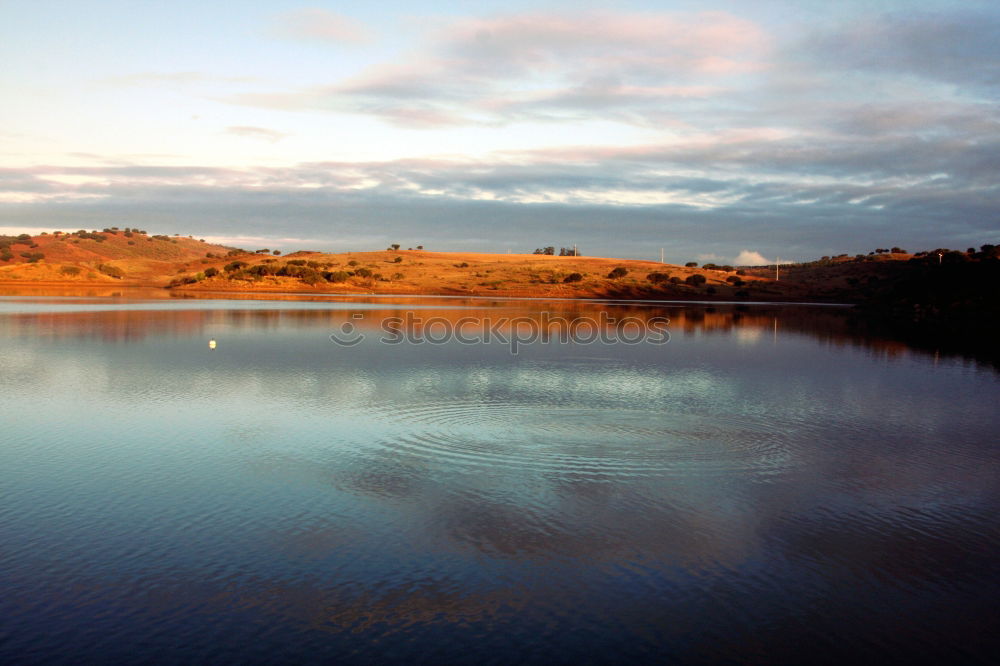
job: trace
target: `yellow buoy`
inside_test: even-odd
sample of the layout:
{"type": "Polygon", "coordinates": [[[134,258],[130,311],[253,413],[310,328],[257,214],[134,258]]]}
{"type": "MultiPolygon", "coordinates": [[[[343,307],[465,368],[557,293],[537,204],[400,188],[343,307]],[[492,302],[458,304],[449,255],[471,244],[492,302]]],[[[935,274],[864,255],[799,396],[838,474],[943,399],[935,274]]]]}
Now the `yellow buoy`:
{"type": "Polygon", "coordinates": [[[213,339],[209,341],[209,349],[213,349],[212,350],[216,349],[217,344],[215,339],[213,339]]]}

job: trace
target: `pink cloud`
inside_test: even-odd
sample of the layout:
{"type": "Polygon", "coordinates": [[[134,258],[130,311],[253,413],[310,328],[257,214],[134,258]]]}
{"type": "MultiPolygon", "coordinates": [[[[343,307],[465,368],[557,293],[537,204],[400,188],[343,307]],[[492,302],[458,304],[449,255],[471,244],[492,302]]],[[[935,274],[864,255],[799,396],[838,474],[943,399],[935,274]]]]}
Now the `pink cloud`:
{"type": "Polygon", "coordinates": [[[374,115],[391,123],[414,127],[435,127],[466,124],[500,124],[522,120],[544,120],[570,113],[580,118],[595,113],[624,122],[662,123],[662,104],[669,100],[712,97],[734,84],[728,78],[765,68],[770,41],[764,31],[749,21],[721,12],[689,14],[595,12],[582,14],[537,13],[462,20],[430,33],[423,47],[398,60],[373,66],[353,77],[333,84],[288,93],[243,95],[227,99],[236,103],[287,109],[302,108],[374,115]]]}
{"type": "Polygon", "coordinates": [[[368,29],[358,21],[322,8],[304,8],[282,14],[277,18],[274,31],[277,35],[287,38],[313,40],[328,42],[355,44],[370,41],[371,35],[368,29]]]}

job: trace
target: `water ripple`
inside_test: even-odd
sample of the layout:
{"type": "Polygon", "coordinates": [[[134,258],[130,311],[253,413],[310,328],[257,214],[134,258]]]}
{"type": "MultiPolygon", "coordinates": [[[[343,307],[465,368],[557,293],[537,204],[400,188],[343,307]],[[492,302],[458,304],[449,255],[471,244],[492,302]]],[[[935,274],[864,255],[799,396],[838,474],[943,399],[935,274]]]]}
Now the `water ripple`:
{"type": "Polygon", "coordinates": [[[381,445],[407,455],[473,468],[519,468],[573,475],[607,475],[619,477],[653,476],[697,471],[729,473],[737,470],[772,475],[797,464],[791,440],[771,424],[764,424],[755,416],[728,414],[704,414],[664,410],[552,406],[505,402],[448,401],[386,407],[377,417],[393,426],[381,445]]]}

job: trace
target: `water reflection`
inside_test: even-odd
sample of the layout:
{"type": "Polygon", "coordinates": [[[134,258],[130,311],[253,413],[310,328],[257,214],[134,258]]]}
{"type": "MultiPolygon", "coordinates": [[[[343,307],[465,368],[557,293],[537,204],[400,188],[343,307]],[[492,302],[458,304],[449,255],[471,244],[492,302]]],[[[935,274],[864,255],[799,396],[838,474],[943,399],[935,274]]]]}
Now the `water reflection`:
{"type": "MultiPolygon", "coordinates": [[[[861,347],[882,358],[897,358],[916,353],[939,359],[960,355],[992,363],[993,357],[982,349],[930,344],[924,339],[905,341],[860,322],[849,308],[830,306],[765,306],[690,304],[614,303],[567,301],[494,300],[455,298],[393,298],[391,306],[385,297],[336,297],[307,294],[267,294],[262,301],[259,294],[184,294],[181,299],[164,290],[142,290],[139,298],[123,298],[121,291],[65,289],[60,293],[40,297],[24,293],[0,295],[0,332],[7,336],[40,335],[50,338],[92,338],[118,342],[140,341],[148,337],[202,335],[220,326],[248,329],[291,327],[326,327],[333,333],[347,323],[370,335],[385,335],[381,327],[386,319],[411,317],[462,324],[471,337],[490,328],[499,317],[532,321],[558,338],[565,328],[596,321],[600,312],[621,320],[669,319],[666,329],[675,336],[730,336],[740,346],[777,345],[785,335],[807,335],[829,345],[861,347]],[[291,308],[288,303],[301,303],[303,309],[291,308]],[[552,320],[564,320],[562,327],[551,324],[552,320]]],[[[510,333],[509,325],[498,329],[510,333]]]]}
{"type": "MultiPolygon", "coordinates": [[[[915,353],[899,342],[858,335],[837,308],[774,308],[465,300],[296,299],[265,304],[191,299],[144,311],[145,299],[111,311],[14,312],[0,316],[0,397],[5,419],[0,457],[0,614],[8,627],[0,638],[0,662],[125,661],[536,663],[638,660],[761,663],[840,662],[873,654],[887,659],[984,661],[998,648],[996,635],[986,631],[1000,587],[992,561],[1000,532],[996,440],[998,375],[915,353]],[[373,335],[349,350],[331,343],[329,333],[348,320],[375,334],[380,319],[413,310],[447,320],[539,315],[540,306],[572,321],[602,311],[641,318],[669,316],[672,339],[666,345],[534,344],[513,355],[504,344],[384,345],[373,335]]],[[[52,305],[73,305],[65,293],[52,305]]]]}

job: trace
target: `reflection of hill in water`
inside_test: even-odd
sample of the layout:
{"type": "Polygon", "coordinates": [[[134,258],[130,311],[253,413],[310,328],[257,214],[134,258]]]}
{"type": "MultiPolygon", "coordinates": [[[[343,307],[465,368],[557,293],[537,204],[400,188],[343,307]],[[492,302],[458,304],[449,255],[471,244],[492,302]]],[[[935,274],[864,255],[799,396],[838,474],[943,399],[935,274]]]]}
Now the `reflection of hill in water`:
{"type": "Polygon", "coordinates": [[[550,332],[559,333],[550,321],[569,323],[596,319],[602,311],[619,320],[631,317],[645,322],[655,317],[668,319],[670,336],[732,336],[738,345],[779,344],[781,337],[789,334],[804,335],[831,345],[859,347],[889,357],[915,352],[935,356],[960,356],[996,367],[999,358],[990,341],[976,338],[975,331],[963,336],[930,334],[924,329],[893,326],[861,318],[851,308],[818,306],[652,303],[619,303],[572,300],[556,301],[414,297],[336,297],[312,294],[173,294],[164,290],[81,289],[7,290],[0,294],[5,300],[70,308],[74,311],[16,313],[0,317],[0,329],[7,335],[30,335],[48,338],[85,338],[129,342],[154,337],[183,337],[201,335],[210,327],[225,326],[239,329],[326,328],[331,332],[348,322],[364,330],[378,331],[383,319],[411,314],[425,321],[432,318],[454,323],[462,319],[468,333],[487,328],[500,319],[550,323],[550,332]],[[352,314],[363,312],[363,319],[353,319],[352,314]],[[141,303],[145,310],[127,309],[141,303]],[[275,308],[276,302],[287,304],[285,308],[275,308]],[[298,302],[306,309],[291,309],[298,302]],[[336,309],[322,308],[326,302],[336,309]],[[124,309],[104,309],[118,305],[124,309]],[[102,310],[86,310],[95,305],[102,310]]]}

